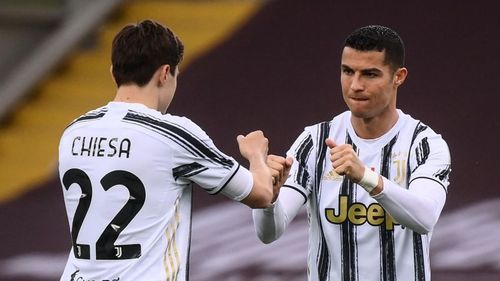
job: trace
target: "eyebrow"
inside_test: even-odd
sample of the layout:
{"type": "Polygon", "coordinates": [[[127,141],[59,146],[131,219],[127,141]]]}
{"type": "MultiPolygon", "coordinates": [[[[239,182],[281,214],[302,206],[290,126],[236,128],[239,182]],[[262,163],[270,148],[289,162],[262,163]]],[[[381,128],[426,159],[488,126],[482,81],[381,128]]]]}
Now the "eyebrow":
{"type": "MultiPolygon", "coordinates": [[[[380,73],[383,71],[378,68],[368,68],[366,69],[362,69],[361,72],[364,73],[370,73],[375,72],[380,73]]],[[[353,70],[352,68],[347,65],[343,64],[341,64],[341,67],[342,69],[353,70]]]]}
{"type": "Polygon", "coordinates": [[[344,64],[341,64],[341,68],[343,69],[347,69],[352,70],[350,67],[344,64]]]}
{"type": "Polygon", "coordinates": [[[380,69],[376,68],[367,68],[369,69],[364,69],[360,71],[363,73],[372,73],[374,72],[379,73],[383,72],[380,69]]]}

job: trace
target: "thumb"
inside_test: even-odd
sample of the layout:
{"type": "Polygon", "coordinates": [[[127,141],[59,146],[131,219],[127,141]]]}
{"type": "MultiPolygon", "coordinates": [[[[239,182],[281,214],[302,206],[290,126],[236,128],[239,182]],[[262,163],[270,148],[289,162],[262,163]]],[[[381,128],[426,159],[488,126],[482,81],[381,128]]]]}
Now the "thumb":
{"type": "Polygon", "coordinates": [[[241,143],[241,142],[244,138],[244,136],[242,135],[238,135],[237,138],[237,142],[240,143],[241,143]]]}
{"type": "Polygon", "coordinates": [[[288,156],[285,161],[285,166],[286,168],[290,168],[292,166],[293,162],[293,157],[289,156],[288,156]]]}
{"type": "Polygon", "coordinates": [[[329,138],[328,137],[325,141],[326,145],[331,149],[337,146],[337,145],[334,141],[333,139],[329,138]]]}

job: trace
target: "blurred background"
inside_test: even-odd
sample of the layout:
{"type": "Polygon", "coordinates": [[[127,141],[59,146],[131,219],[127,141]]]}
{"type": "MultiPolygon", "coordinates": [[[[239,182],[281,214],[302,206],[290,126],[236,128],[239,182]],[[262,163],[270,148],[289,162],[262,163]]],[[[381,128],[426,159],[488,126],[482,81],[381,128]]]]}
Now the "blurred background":
{"type": "MultiPolygon", "coordinates": [[[[305,126],[329,119],[346,109],[341,97],[339,75],[340,53],[344,38],[355,28],[370,24],[382,24],[394,28],[405,41],[409,76],[399,92],[399,107],[443,135],[451,148],[453,167],[447,203],[433,235],[431,254],[434,281],[500,281],[500,185],[495,177],[498,169],[500,127],[498,71],[500,46],[500,2],[493,0],[461,1],[394,1],[214,0],[105,0],[0,0],[0,242],[0,281],[58,281],[70,248],[70,238],[57,171],[57,149],[59,138],[66,125],[81,114],[106,103],[114,97],[115,89],[109,73],[111,39],[123,25],[150,18],[168,25],[180,36],[186,47],[186,57],[182,64],[177,93],[169,111],[174,114],[188,117],[205,129],[219,148],[231,155],[239,155],[235,136],[261,128],[270,140],[270,152],[283,155],[305,126]]],[[[220,196],[210,196],[196,189],[193,212],[193,237],[191,249],[191,281],[229,280],[234,281],[306,280],[307,218],[303,210],[280,240],[269,245],[260,244],[254,232],[249,209],[220,196]]]]}

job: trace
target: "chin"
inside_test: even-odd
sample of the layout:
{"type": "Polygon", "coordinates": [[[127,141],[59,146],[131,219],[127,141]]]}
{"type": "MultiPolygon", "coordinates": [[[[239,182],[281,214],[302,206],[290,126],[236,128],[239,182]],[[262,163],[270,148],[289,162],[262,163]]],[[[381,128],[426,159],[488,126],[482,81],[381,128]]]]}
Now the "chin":
{"type": "Polygon", "coordinates": [[[359,112],[351,111],[352,115],[353,116],[357,118],[361,118],[364,119],[372,117],[368,114],[361,112],[359,112]]]}
{"type": "Polygon", "coordinates": [[[349,109],[354,117],[361,118],[368,118],[372,115],[367,111],[357,107],[352,107],[352,105],[349,109]]]}
{"type": "Polygon", "coordinates": [[[366,119],[371,119],[377,116],[377,114],[373,112],[360,110],[350,110],[352,114],[353,117],[368,120],[366,119]]]}

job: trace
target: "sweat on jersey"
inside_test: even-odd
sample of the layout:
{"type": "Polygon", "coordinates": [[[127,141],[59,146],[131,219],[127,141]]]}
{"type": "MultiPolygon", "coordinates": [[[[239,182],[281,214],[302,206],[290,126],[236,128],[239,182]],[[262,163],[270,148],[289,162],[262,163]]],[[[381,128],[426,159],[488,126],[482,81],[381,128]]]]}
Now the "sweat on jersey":
{"type": "Polygon", "coordinates": [[[250,193],[253,183],[251,172],[217,149],[207,134],[189,119],[168,114],[164,115],[141,104],[111,102],[107,105],[89,112],[72,122],[63,133],[59,148],[59,171],[64,199],[72,237],[72,247],[61,281],[88,281],[187,280],[191,229],[191,199],[193,181],[210,194],[221,193],[235,200],[242,200],[250,193]]]}

